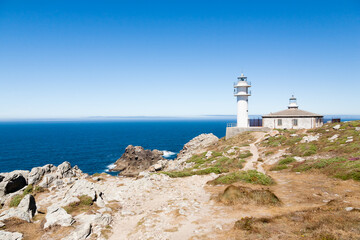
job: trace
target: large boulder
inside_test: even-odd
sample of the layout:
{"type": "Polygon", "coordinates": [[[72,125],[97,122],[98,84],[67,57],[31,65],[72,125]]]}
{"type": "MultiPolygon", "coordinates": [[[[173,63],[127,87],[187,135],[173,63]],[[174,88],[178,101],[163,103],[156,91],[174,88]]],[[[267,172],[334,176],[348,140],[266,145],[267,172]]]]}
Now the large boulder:
{"type": "Polygon", "coordinates": [[[48,227],[56,225],[63,226],[71,226],[75,221],[71,215],[67,213],[64,209],[59,206],[55,205],[54,205],[47,208],[47,213],[45,217],[46,221],[46,222],[44,225],[44,229],[48,228],[48,227]]]}
{"type": "Polygon", "coordinates": [[[141,172],[148,169],[151,166],[156,163],[160,160],[166,160],[162,157],[164,152],[157,150],[146,150],[140,146],[135,146],[129,145],[125,150],[124,154],[114,163],[115,167],[111,171],[121,171],[120,175],[129,176],[137,176],[141,172]]]}
{"type": "Polygon", "coordinates": [[[15,192],[21,189],[25,186],[27,185],[27,177],[29,172],[27,171],[21,171],[17,170],[9,173],[2,173],[1,175],[0,188],[0,198],[7,194],[15,192]]]}
{"type": "Polygon", "coordinates": [[[28,176],[28,184],[36,184],[40,182],[44,175],[49,173],[52,172],[56,171],[57,167],[51,164],[48,164],[42,167],[36,167],[31,170],[28,176]]]}
{"type": "Polygon", "coordinates": [[[36,206],[35,199],[31,194],[27,194],[21,201],[18,206],[18,207],[3,211],[0,215],[0,221],[13,217],[19,218],[28,222],[31,222],[32,217],[35,215],[37,207],[36,206]]]}
{"type": "Polygon", "coordinates": [[[76,230],[66,237],[62,239],[64,240],[82,240],[88,238],[90,236],[92,228],[92,225],[90,223],[86,223],[76,228],[76,230]]]}
{"type": "Polygon", "coordinates": [[[16,232],[9,232],[1,230],[0,231],[0,239],[3,240],[19,240],[23,239],[23,234],[16,232]]]}

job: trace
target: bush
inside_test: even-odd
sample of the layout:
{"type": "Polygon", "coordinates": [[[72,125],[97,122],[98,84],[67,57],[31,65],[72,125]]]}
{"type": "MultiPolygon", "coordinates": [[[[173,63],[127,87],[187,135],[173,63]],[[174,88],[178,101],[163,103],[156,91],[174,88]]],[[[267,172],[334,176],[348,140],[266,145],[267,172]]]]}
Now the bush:
{"type": "Polygon", "coordinates": [[[286,165],[276,165],[272,167],[271,166],[270,171],[278,171],[283,170],[288,168],[288,166],[286,165]]]}
{"type": "Polygon", "coordinates": [[[218,184],[230,184],[241,181],[253,184],[267,185],[271,185],[274,184],[274,180],[270,177],[266,175],[255,170],[247,170],[249,171],[244,171],[234,172],[221,176],[212,181],[208,182],[211,184],[217,185],[218,184]]]}
{"type": "Polygon", "coordinates": [[[287,157],[283,159],[278,162],[278,165],[284,165],[297,161],[292,157],[287,157]]]}

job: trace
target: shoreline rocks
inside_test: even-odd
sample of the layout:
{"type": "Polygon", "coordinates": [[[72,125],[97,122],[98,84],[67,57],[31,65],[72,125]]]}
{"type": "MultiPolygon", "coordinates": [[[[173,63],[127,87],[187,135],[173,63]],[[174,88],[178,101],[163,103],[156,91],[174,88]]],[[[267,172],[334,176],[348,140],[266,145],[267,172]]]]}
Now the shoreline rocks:
{"type": "Polygon", "coordinates": [[[115,167],[111,171],[121,171],[119,175],[131,177],[137,176],[141,172],[149,169],[153,165],[157,163],[161,160],[167,160],[163,158],[163,152],[158,150],[146,150],[140,146],[134,146],[130,145],[126,147],[124,154],[114,163],[115,167]]]}

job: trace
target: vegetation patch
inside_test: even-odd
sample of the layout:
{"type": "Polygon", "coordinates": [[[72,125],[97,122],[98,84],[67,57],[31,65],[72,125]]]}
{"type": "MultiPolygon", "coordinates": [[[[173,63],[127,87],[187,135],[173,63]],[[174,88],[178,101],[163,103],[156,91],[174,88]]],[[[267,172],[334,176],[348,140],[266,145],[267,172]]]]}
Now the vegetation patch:
{"type": "Polygon", "coordinates": [[[274,217],[258,218],[245,217],[235,222],[234,227],[227,235],[227,239],[250,239],[252,240],[259,239],[263,240],[268,239],[305,239],[326,240],[349,239],[360,239],[360,228],[358,228],[358,219],[359,213],[355,211],[351,211],[349,212],[345,210],[346,204],[339,202],[334,202],[324,206],[278,215],[274,217]]]}
{"type": "Polygon", "coordinates": [[[313,160],[309,160],[305,162],[299,163],[294,165],[292,170],[298,172],[307,171],[315,169],[319,170],[323,173],[333,177],[339,178],[345,180],[351,179],[355,180],[360,181],[360,159],[354,158],[334,157],[336,158],[325,159],[313,160]]]}
{"type": "Polygon", "coordinates": [[[83,195],[78,197],[79,201],[77,202],[71,203],[68,205],[64,207],[64,208],[68,214],[72,214],[76,212],[77,213],[81,212],[85,212],[90,211],[93,205],[93,201],[91,197],[86,195],[83,195]]]}
{"type": "Polygon", "coordinates": [[[254,203],[258,205],[281,205],[280,201],[276,195],[269,190],[267,189],[256,189],[254,190],[250,188],[244,187],[238,187],[231,185],[225,189],[223,193],[222,193],[218,196],[218,200],[223,203],[228,205],[232,205],[236,204],[241,203],[245,204],[254,203]]]}
{"type": "Polygon", "coordinates": [[[254,184],[266,185],[270,185],[274,184],[274,180],[270,177],[266,175],[255,170],[250,170],[246,171],[240,171],[234,172],[224,175],[221,176],[209,182],[209,184],[217,185],[220,184],[231,184],[237,182],[244,182],[254,184]]]}
{"type": "Polygon", "coordinates": [[[30,194],[36,195],[38,193],[46,191],[41,187],[37,186],[34,187],[32,184],[29,184],[24,190],[22,194],[18,194],[12,197],[12,199],[10,201],[10,207],[17,207],[21,201],[25,196],[25,195],[30,194]]]}
{"type": "Polygon", "coordinates": [[[168,176],[174,178],[182,177],[186,177],[196,175],[206,175],[212,173],[220,174],[221,173],[228,172],[228,170],[226,169],[221,168],[217,167],[211,167],[209,168],[198,170],[193,171],[189,169],[187,169],[183,171],[165,172],[159,172],[168,176]]]}

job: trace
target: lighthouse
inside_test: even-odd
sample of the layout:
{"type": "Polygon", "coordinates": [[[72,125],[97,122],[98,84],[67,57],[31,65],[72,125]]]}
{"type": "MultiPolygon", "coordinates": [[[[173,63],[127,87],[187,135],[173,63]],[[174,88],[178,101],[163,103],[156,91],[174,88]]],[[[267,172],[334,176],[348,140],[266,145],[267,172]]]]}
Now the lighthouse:
{"type": "Polygon", "coordinates": [[[251,96],[251,92],[249,91],[249,87],[251,87],[251,83],[247,82],[247,77],[242,74],[241,75],[238,79],[237,83],[234,83],[234,95],[237,99],[237,127],[240,128],[249,128],[248,111],[248,97],[251,96]]]}

